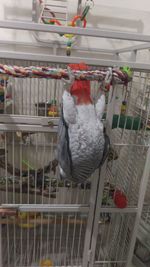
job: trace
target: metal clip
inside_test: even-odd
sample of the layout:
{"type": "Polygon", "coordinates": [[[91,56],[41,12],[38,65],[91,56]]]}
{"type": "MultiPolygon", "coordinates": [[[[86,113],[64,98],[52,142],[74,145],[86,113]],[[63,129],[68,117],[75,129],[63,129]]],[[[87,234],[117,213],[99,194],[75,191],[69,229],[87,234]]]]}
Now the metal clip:
{"type": "Polygon", "coordinates": [[[94,5],[94,1],[92,0],[86,0],[85,7],[88,6],[90,10],[91,9],[92,9],[94,5]]]}

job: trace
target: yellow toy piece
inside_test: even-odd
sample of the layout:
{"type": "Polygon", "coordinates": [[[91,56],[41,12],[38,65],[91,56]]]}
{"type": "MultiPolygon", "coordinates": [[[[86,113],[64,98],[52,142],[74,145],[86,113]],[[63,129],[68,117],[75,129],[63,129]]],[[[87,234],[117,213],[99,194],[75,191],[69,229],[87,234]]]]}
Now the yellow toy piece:
{"type": "Polygon", "coordinates": [[[17,224],[22,228],[33,228],[37,225],[34,223],[30,223],[29,220],[32,219],[36,218],[38,216],[34,213],[29,213],[23,212],[19,212],[18,215],[18,219],[22,220],[24,222],[17,224]]]}
{"type": "Polygon", "coordinates": [[[54,111],[48,111],[48,116],[51,117],[58,117],[58,112],[54,111]]]}
{"type": "Polygon", "coordinates": [[[47,259],[46,260],[42,260],[40,263],[40,267],[49,267],[53,266],[53,264],[51,260],[47,259]]]}
{"type": "Polygon", "coordinates": [[[121,107],[121,114],[125,115],[124,114],[126,113],[127,106],[126,101],[123,101],[121,107]]]}
{"type": "MultiPolygon", "coordinates": [[[[74,36],[74,34],[64,34],[63,36],[69,39],[72,39],[74,36]]],[[[75,27],[76,25],[77,24],[73,25],[72,21],[68,23],[68,26],[75,27]]]]}
{"type": "Polygon", "coordinates": [[[69,39],[72,39],[74,36],[74,34],[64,34],[65,37],[69,39]]]}

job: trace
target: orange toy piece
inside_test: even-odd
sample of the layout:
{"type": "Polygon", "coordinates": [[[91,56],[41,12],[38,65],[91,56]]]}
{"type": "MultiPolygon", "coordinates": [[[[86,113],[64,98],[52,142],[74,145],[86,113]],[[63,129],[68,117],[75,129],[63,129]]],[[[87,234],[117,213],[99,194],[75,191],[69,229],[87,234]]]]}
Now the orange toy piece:
{"type": "Polygon", "coordinates": [[[62,25],[59,20],[55,19],[50,19],[49,22],[51,24],[57,24],[58,26],[62,26],[62,25]]]}
{"type": "MultiPolygon", "coordinates": [[[[76,15],[73,19],[71,23],[71,24],[73,27],[77,25],[76,24],[77,20],[81,20],[82,22],[82,18],[81,15],[76,15]]],[[[87,22],[85,18],[83,20],[83,28],[87,28],[86,27],[87,22]]]]}
{"type": "Polygon", "coordinates": [[[47,259],[46,260],[42,260],[40,263],[40,267],[49,267],[53,266],[53,264],[51,260],[47,259]]]}

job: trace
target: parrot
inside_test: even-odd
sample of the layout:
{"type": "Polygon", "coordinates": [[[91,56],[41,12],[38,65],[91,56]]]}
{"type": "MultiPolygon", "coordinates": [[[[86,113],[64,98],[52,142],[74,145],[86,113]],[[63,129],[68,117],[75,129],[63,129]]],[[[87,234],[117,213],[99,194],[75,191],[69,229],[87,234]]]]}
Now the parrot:
{"type": "Polygon", "coordinates": [[[62,99],[61,113],[58,128],[58,134],[57,157],[60,175],[60,178],[70,180],[78,184],[83,183],[93,174],[96,169],[100,168],[106,159],[109,151],[110,143],[109,137],[106,134],[106,132],[102,122],[102,118],[105,107],[105,95],[101,94],[99,98],[94,102],[91,97],[90,88],[90,81],[86,80],[75,80],[75,75],[73,74],[73,70],[87,70],[90,68],[84,63],[77,64],[69,64],[68,66],[69,80],[63,79],[64,85],[64,89],[62,99]]]}

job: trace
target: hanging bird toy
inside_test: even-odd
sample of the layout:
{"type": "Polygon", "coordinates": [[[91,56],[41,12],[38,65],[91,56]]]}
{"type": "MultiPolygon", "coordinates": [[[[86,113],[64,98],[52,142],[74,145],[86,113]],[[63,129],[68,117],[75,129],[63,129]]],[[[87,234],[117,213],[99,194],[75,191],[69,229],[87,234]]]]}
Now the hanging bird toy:
{"type": "MultiPolygon", "coordinates": [[[[68,23],[68,26],[73,27],[75,27],[81,24],[82,22],[82,27],[85,28],[86,28],[87,22],[86,18],[90,10],[91,9],[92,9],[94,5],[94,1],[92,0],[86,0],[85,6],[81,14],[78,14],[74,16],[72,20],[68,23]]],[[[41,15],[41,19],[44,24],[54,25],[61,26],[62,26],[62,23],[57,19],[56,18],[55,13],[50,10],[50,9],[45,7],[41,15]],[[43,12],[45,11],[49,12],[49,13],[52,18],[47,20],[43,18],[43,12]]],[[[62,34],[59,36],[62,36],[66,38],[67,39],[66,46],[66,55],[69,56],[71,55],[71,48],[75,40],[74,39],[75,35],[73,34],[62,34]]],[[[43,4],[42,0],[40,3],[43,4]]]]}

